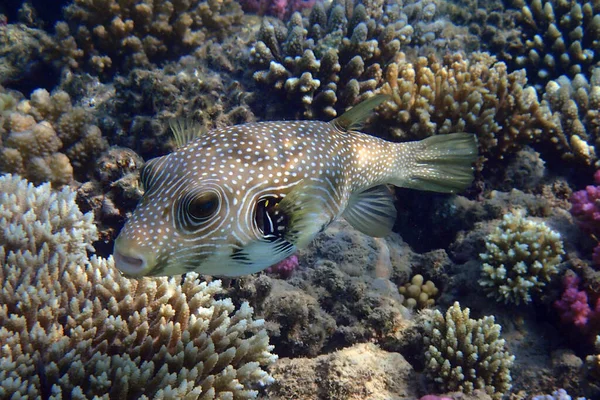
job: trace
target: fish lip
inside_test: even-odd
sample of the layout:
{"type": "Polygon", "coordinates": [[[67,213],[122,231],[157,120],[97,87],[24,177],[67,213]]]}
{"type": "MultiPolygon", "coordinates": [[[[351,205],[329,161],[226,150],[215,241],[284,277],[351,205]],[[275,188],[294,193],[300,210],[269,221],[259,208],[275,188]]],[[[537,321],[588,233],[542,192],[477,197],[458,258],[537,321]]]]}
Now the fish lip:
{"type": "Polygon", "coordinates": [[[116,267],[122,272],[124,276],[129,277],[138,277],[143,276],[147,269],[147,261],[144,257],[138,256],[134,254],[128,255],[124,254],[115,248],[113,255],[114,262],[116,267]]]}

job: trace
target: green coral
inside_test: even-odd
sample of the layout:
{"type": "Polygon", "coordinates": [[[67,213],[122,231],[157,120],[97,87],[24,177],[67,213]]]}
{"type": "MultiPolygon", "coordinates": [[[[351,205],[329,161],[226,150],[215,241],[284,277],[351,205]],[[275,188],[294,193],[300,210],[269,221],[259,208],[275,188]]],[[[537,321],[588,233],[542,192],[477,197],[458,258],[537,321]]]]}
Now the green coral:
{"type": "Polygon", "coordinates": [[[425,375],[436,385],[437,389],[444,392],[457,391],[470,394],[476,389],[482,389],[494,399],[500,399],[511,387],[511,376],[510,371],[515,357],[504,350],[505,340],[500,338],[501,326],[496,324],[493,316],[486,316],[481,319],[475,320],[469,318],[470,309],[461,309],[459,302],[455,302],[453,306],[448,309],[445,316],[438,310],[433,311],[432,320],[425,324],[425,331],[424,342],[428,349],[425,353],[425,375]]]}
{"type": "Polygon", "coordinates": [[[480,284],[489,296],[503,302],[519,304],[532,302],[531,293],[539,293],[558,271],[558,266],[562,260],[564,252],[560,234],[550,228],[544,223],[525,218],[523,210],[519,210],[504,215],[502,221],[486,239],[486,252],[479,255],[483,262],[480,284]]]}

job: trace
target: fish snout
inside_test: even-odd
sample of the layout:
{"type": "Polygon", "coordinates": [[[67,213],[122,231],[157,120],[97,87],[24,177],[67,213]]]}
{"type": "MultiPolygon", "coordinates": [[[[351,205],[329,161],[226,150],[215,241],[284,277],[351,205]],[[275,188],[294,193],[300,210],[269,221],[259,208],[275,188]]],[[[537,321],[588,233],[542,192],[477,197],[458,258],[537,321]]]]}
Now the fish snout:
{"type": "Polygon", "coordinates": [[[125,275],[129,277],[139,277],[147,275],[150,269],[152,269],[154,265],[150,257],[139,249],[140,248],[128,240],[118,237],[114,246],[113,255],[115,266],[125,275]]]}

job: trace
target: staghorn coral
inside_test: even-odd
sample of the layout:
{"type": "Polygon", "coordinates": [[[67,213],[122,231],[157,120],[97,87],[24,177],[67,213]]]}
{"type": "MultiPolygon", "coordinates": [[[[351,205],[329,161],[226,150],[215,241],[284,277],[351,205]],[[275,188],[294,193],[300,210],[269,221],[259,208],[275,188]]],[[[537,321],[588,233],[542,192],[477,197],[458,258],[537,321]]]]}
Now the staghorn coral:
{"type": "Polygon", "coordinates": [[[252,76],[261,86],[274,89],[276,93],[290,100],[285,111],[293,118],[332,118],[357,102],[369,96],[382,82],[384,66],[399,50],[402,45],[410,42],[413,30],[402,13],[400,5],[393,1],[378,0],[364,3],[336,0],[327,8],[321,3],[316,4],[308,17],[303,17],[298,13],[294,13],[286,26],[275,20],[264,19],[256,43],[250,51],[250,61],[256,70],[252,76]]]}
{"type": "Polygon", "coordinates": [[[390,125],[389,135],[406,139],[420,139],[431,135],[463,131],[475,133],[478,137],[482,156],[492,159],[501,159],[528,144],[538,141],[555,127],[548,121],[549,112],[541,107],[534,88],[526,86],[525,70],[508,73],[506,65],[487,53],[473,53],[468,59],[461,55],[449,55],[440,60],[436,56],[420,57],[413,63],[407,61],[405,54],[399,53],[395,62],[389,64],[385,72],[386,82],[380,91],[391,95],[394,100],[381,106],[379,111],[381,130],[390,125]]]}
{"type": "Polygon", "coordinates": [[[479,255],[483,262],[480,283],[489,296],[503,302],[519,304],[532,302],[531,295],[540,292],[558,271],[558,265],[562,260],[564,252],[561,237],[559,233],[551,229],[544,223],[525,218],[525,213],[522,209],[504,215],[502,221],[486,239],[486,252],[479,255]]]}
{"type": "Polygon", "coordinates": [[[494,323],[494,316],[489,316],[476,320],[469,318],[470,309],[461,309],[459,302],[455,302],[446,312],[445,316],[436,309],[431,316],[431,321],[425,324],[424,342],[428,349],[425,353],[425,374],[441,392],[460,391],[469,395],[476,389],[482,389],[494,399],[499,400],[511,387],[511,376],[510,371],[515,357],[504,350],[505,340],[500,338],[501,326],[494,323]]]}
{"type": "Polygon", "coordinates": [[[215,296],[222,292],[220,282],[200,282],[196,274],[187,274],[185,278],[129,280],[121,276],[112,265],[112,259],[88,258],[86,250],[96,235],[92,214],[83,215],[74,202],[75,194],[68,187],[56,193],[46,184],[36,187],[17,176],[5,175],[0,178],[0,232],[2,236],[0,251],[0,277],[3,283],[0,300],[0,398],[102,398],[109,399],[132,398],[248,399],[257,397],[256,387],[272,382],[272,378],[261,368],[275,361],[262,320],[253,320],[253,309],[244,303],[237,311],[229,299],[216,300],[215,296]]]}
{"type": "Polygon", "coordinates": [[[544,144],[562,160],[583,166],[599,166],[595,148],[600,138],[600,68],[594,68],[590,74],[577,74],[571,79],[564,75],[555,80],[549,82],[546,86],[543,97],[542,106],[550,110],[552,114],[551,119],[556,127],[553,136],[544,144]]]}
{"type": "Polygon", "coordinates": [[[552,0],[514,0],[514,7],[519,10],[518,22],[521,27],[523,40],[522,46],[513,46],[507,59],[512,69],[525,67],[531,71],[537,71],[537,74],[530,74],[530,80],[541,88],[551,79],[557,78],[563,74],[572,77],[580,73],[587,73],[590,66],[597,65],[600,60],[600,4],[593,0],[574,1],[552,0]]]}
{"type": "Polygon", "coordinates": [[[0,171],[20,174],[37,183],[49,181],[58,186],[70,183],[75,177],[81,179],[86,177],[97,156],[106,149],[108,145],[99,128],[92,123],[92,117],[84,108],[72,106],[70,97],[65,91],[57,91],[51,95],[44,89],[36,89],[28,100],[21,100],[14,109],[0,114],[0,171]]]}
{"type": "Polygon", "coordinates": [[[125,71],[133,67],[148,66],[155,62],[180,55],[200,45],[211,36],[222,38],[228,34],[232,26],[239,23],[243,13],[239,4],[234,0],[180,1],[166,1],[156,2],[149,0],[140,1],[134,0],[76,0],[64,9],[66,22],[59,22],[56,27],[57,35],[64,39],[73,38],[79,49],[83,51],[83,63],[79,62],[78,66],[105,75],[111,75],[117,71],[125,71]]]}

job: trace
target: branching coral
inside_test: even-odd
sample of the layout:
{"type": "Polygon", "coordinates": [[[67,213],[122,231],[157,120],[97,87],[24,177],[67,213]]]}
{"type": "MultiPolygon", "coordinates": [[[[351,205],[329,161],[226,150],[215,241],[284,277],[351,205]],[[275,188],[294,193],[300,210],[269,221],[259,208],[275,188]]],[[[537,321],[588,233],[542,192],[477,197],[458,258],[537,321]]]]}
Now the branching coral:
{"type": "Polygon", "coordinates": [[[580,73],[586,73],[588,68],[600,62],[600,4],[594,0],[574,1],[550,0],[515,0],[515,6],[519,11],[520,23],[525,40],[522,46],[513,48],[511,66],[517,68],[527,67],[530,71],[537,71],[537,77],[532,73],[531,78],[543,88],[550,79],[554,79],[564,74],[572,77],[580,73]]]}
{"type": "Polygon", "coordinates": [[[257,70],[253,78],[260,84],[272,88],[277,92],[286,96],[294,106],[291,116],[307,118],[331,118],[370,94],[381,84],[386,63],[397,53],[401,45],[409,42],[413,32],[398,4],[392,1],[377,0],[354,6],[353,2],[334,1],[328,9],[318,2],[307,19],[297,13],[293,14],[286,27],[275,21],[264,20],[258,36],[258,41],[251,50],[251,62],[257,70]]]}
{"type": "Polygon", "coordinates": [[[505,350],[505,340],[500,338],[501,329],[500,325],[494,323],[494,316],[488,316],[477,320],[469,319],[470,309],[461,309],[459,303],[455,302],[453,306],[448,309],[445,316],[438,310],[433,311],[432,321],[425,326],[425,345],[429,347],[425,354],[426,363],[425,372],[426,376],[435,383],[438,389],[444,392],[459,391],[469,394],[476,389],[482,389],[494,399],[500,399],[511,387],[511,376],[510,371],[515,358],[505,350]]]}
{"type": "Polygon", "coordinates": [[[82,108],[72,106],[70,96],[65,91],[58,91],[51,95],[44,89],[38,89],[32,93],[30,100],[23,100],[10,112],[0,112],[0,171],[21,174],[36,183],[49,181],[58,186],[70,183],[75,176],[85,177],[88,172],[87,168],[94,162],[96,157],[108,147],[107,143],[98,127],[92,123],[90,115],[82,108]]]}
{"type": "Polygon", "coordinates": [[[578,74],[572,79],[562,76],[548,83],[543,98],[542,106],[547,107],[552,113],[552,120],[556,128],[554,134],[545,144],[563,160],[586,166],[593,165],[597,167],[598,163],[595,147],[600,137],[600,68],[594,68],[591,74],[578,74]],[[588,80],[587,75],[591,75],[588,80]]]}
{"type": "Polygon", "coordinates": [[[519,210],[512,213],[505,214],[500,224],[486,239],[486,252],[479,255],[483,261],[482,276],[480,282],[489,296],[506,303],[530,303],[532,293],[539,293],[558,271],[558,265],[562,260],[564,252],[560,234],[552,230],[544,223],[525,218],[523,210],[519,210]]]}
{"type": "Polygon", "coordinates": [[[187,274],[185,278],[130,280],[122,277],[112,266],[112,261],[94,257],[88,260],[86,249],[96,233],[91,214],[82,215],[74,202],[75,194],[68,188],[53,193],[48,183],[36,188],[14,175],[0,176],[0,231],[3,235],[0,250],[0,278],[3,282],[0,300],[0,398],[103,398],[110,399],[133,398],[145,399],[178,398],[203,399],[230,398],[247,399],[257,397],[256,387],[270,383],[273,379],[261,368],[274,362],[262,320],[253,320],[253,309],[244,303],[237,311],[230,299],[216,300],[215,296],[222,292],[220,282],[200,282],[196,274],[187,274]]]}
{"type": "Polygon", "coordinates": [[[489,158],[503,158],[506,154],[520,149],[525,144],[537,141],[554,126],[547,120],[549,112],[540,107],[535,89],[526,86],[526,79],[524,70],[508,74],[506,65],[487,53],[475,53],[468,58],[458,55],[448,56],[441,60],[434,56],[418,58],[415,63],[408,62],[405,55],[400,53],[395,61],[386,68],[386,83],[380,91],[393,96],[393,102],[384,103],[379,113],[386,125],[393,125],[391,135],[411,139],[418,139],[432,135],[463,131],[475,133],[479,140],[482,155],[489,158]]]}
{"type": "Polygon", "coordinates": [[[199,45],[211,34],[223,37],[233,25],[240,21],[242,14],[240,5],[234,0],[180,1],[166,1],[156,2],[149,0],[140,1],[134,0],[77,0],[64,9],[68,26],[63,22],[57,24],[57,30],[64,39],[65,31],[69,30],[77,45],[84,53],[85,58],[83,67],[105,74],[137,66],[147,66],[162,59],[179,55],[199,45]]]}

